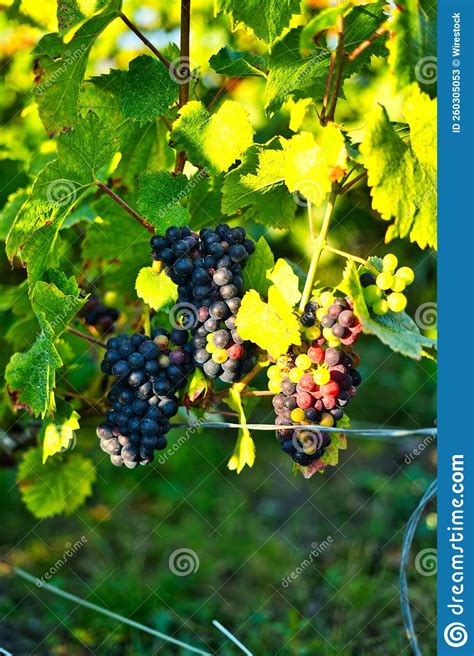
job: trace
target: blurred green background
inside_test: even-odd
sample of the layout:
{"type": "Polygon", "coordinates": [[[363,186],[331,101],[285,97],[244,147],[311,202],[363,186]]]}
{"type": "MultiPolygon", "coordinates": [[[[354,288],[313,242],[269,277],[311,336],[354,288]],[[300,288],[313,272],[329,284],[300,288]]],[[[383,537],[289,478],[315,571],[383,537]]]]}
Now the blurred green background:
{"type": "MultiPolygon", "coordinates": [[[[225,468],[235,438],[232,432],[203,431],[191,437],[167,462],[132,471],[116,470],[96,447],[95,418],[88,418],[78,434],[80,448],[98,463],[98,480],[86,507],[69,517],[38,521],[25,510],[15,484],[15,471],[3,457],[0,472],[1,558],[40,577],[63,555],[67,546],[85,537],[84,545],[56,572],[51,583],[107,608],[208,650],[229,656],[240,651],[210,625],[215,618],[235,633],[255,655],[396,655],[409,653],[399,608],[398,570],[404,525],[435,473],[435,447],[431,443],[419,457],[409,458],[420,439],[381,441],[351,439],[338,467],[307,481],[293,475],[289,459],[281,453],[272,433],[256,432],[257,458],[253,470],[245,469],[239,477],[225,468]],[[193,549],[199,559],[199,569],[187,577],[178,577],[169,569],[170,554],[181,548],[193,549]],[[287,588],[281,584],[328,536],[331,544],[287,588]]],[[[0,646],[14,654],[63,655],[102,654],[125,655],[190,653],[26,584],[3,565],[0,569],[0,646]]],[[[55,2],[20,2],[23,20],[17,22],[11,2],[0,3],[0,105],[3,125],[0,135],[0,206],[50,159],[54,146],[42,129],[31,95],[31,49],[43,33],[56,29],[55,2]]],[[[414,428],[434,425],[436,418],[435,364],[428,360],[414,362],[390,351],[374,338],[362,336],[358,344],[364,381],[350,409],[354,425],[414,428]]],[[[367,189],[362,185],[339,201],[330,243],[360,256],[393,252],[417,273],[409,294],[408,313],[435,299],[435,255],[403,241],[384,246],[385,223],[372,212],[367,189]]],[[[201,81],[190,95],[209,102],[222,82],[206,63],[225,43],[239,50],[262,51],[261,44],[243,31],[231,32],[227,17],[214,18],[211,0],[194,0],[190,57],[200,69],[201,81]]],[[[373,59],[371,70],[347,81],[336,119],[352,131],[355,142],[364,132],[364,117],[377,100],[385,104],[393,121],[400,120],[400,99],[394,94],[384,60],[373,59]]],[[[159,48],[179,39],[179,2],[126,0],[124,10],[159,48]]],[[[249,110],[257,141],[265,142],[275,134],[289,135],[290,103],[269,121],[263,113],[264,82],[256,77],[236,82],[227,96],[239,101],[249,110]]],[[[143,50],[141,42],[119,21],[112,23],[92,51],[90,75],[122,67],[143,50]]],[[[435,653],[435,577],[421,575],[412,567],[410,581],[415,621],[424,655],[435,653]]],[[[310,257],[305,210],[302,206],[292,233],[265,230],[259,225],[246,224],[253,239],[264,233],[278,257],[288,257],[305,271],[310,257]]],[[[0,361],[2,372],[13,348],[21,348],[21,335],[8,335],[11,303],[2,299],[0,361]]],[[[435,546],[436,514],[431,506],[421,522],[412,553],[435,546]]],[[[328,253],[321,262],[321,283],[331,285],[340,282],[344,261],[328,253]]],[[[12,270],[2,250],[0,257],[1,284],[16,284],[26,277],[23,269],[12,270]]],[[[254,422],[271,420],[271,404],[264,400],[253,417],[254,422]]],[[[15,420],[5,399],[0,416],[5,430],[10,430],[15,420]]],[[[309,109],[302,126],[314,130],[317,118],[309,109]]],[[[8,216],[0,215],[0,238],[4,240],[8,216]]],[[[121,283],[108,276],[108,289],[116,291],[121,283]]],[[[254,385],[264,388],[264,377],[254,385]]]]}

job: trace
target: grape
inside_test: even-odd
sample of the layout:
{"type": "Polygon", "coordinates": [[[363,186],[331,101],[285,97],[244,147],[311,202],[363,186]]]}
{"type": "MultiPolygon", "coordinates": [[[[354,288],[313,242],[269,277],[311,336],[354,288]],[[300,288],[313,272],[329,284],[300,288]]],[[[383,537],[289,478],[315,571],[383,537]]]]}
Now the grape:
{"type": "Polygon", "coordinates": [[[406,296],[404,294],[397,292],[393,292],[387,296],[387,301],[389,309],[395,312],[402,312],[406,308],[407,302],[406,296]]]}
{"type": "Polygon", "coordinates": [[[406,285],[408,285],[412,284],[415,278],[415,275],[412,269],[409,267],[403,266],[405,267],[402,267],[396,271],[396,275],[405,281],[406,285]]]}
{"type": "MultiPolygon", "coordinates": [[[[304,333],[305,338],[300,346],[293,346],[288,353],[281,357],[268,369],[269,389],[275,393],[273,400],[277,426],[309,424],[315,424],[325,427],[333,427],[344,418],[344,410],[356,392],[356,388],[362,381],[361,375],[355,367],[360,364],[360,357],[355,353],[346,352],[331,331],[337,326],[347,336],[342,339],[356,341],[361,328],[350,298],[337,297],[330,293],[323,293],[312,308],[305,307],[305,313],[311,309],[318,313],[318,319],[314,326],[304,333]],[[321,337],[321,324],[330,323],[324,317],[333,320],[332,328],[325,327],[321,337]],[[338,322],[342,316],[342,324],[338,322]]],[[[306,467],[320,459],[331,442],[330,433],[286,428],[277,428],[276,434],[282,448],[300,467],[306,467]]]]}
{"type": "Polygon", "coordinates": [[[394,277],[391,273],[383,272],[377,276],[376,281],[378,288],[384,291],[390,289],[394,281],[394,277]]]}
{"type": "Polygon", "coordinates": [[[168,418],[174,416],[178,410],[178,401],[173,392],[185,384],[187,376],[193,368],[192,359],[187,354],[189,334],[185,331],[173,331],[167,335],[163,329],[157,329],[152,339],[139,334],[131,336],[123,335],[109,340],[101,367],[105,364],[106,373],[114,375],[117,380],[111,387],[107,397],[111,409],[106,415],[105,422],[99,425],[96,432],[102,449],[110,455],[112,463],[117,466],[123,464],[132,469],[139,465],[147,464],[152,461],[154,450],[165,448],[167,444],[165,434],[170,428],[168,418]],[[117,355],[128,358],[116,360],[117,355]],[[115,360],[114,364],[110,367],[110,362],[115,360]]]}
{"type": "Polygon", "coordinates": [[[255,346],[241,339],[235,326],[235,318],[239,309],[244,291],[242,271],[249,257],[255,250],[253,242],[247,238],[245,230],[241,227],[231,228],[225,224],[219,224],[215,229],[203,228],[198,235],[190,231],[188,227],[168,229],[165,234],[153,237],[150,242],[153,259],[160,260],[167,266],[166,273],[178,286],[178,302],[189,302],[197,308],[195,315],[197,325],[192,328],[193,340],[191,347],[195,361],[209,378],[219,377],[226,382],[236,382],[254,365],[255,346]],[[224,366],[230,358],[238,363],[230,368],[224,366]],[[214,333],[212,343],[205,341],[209,333],[214,333]]]}
{"type": "Polygon", "coordinates": [[[393,273],[397,267],[398,263],[398,261],[397,257],[393,254],[389,253],[389,254],[385,255],[383,259],[383,270],[386,272],[393,273]]]}
{"type": "Polygon", "coordinates": [[[362,287],[367,287],[373,285],[375,285],[376,281],[375,277],[372,273],[368,272],[364,272],[360,277],[360,282],[362,287]]]}
{"type": "Polygon", "coordinates": [[[112,332],[115,327],[115,323],[119,317],[119,312],[117,309],[109,307],[103,303],[92,293],[89,298],[81,310],[79,314],[80,319],[83,320],[86,325],[96,330],[99,334],[103,335],[112,332]]]}
{"type": "Polygon", "coordinates": [[[383,294],[382,290],[374,284],[375,285],[370,285],[364,288],[364,297],[366,301],[370,306],[378,302],[382,298],[383,294]]]}
{"type": "Polygon", "coordinates": [[[388,313],[389,309],[389,307],[388,303],[386,299],[382,299],[378,301],[372,306],[373,313],[377,315],[382,316],[388,313]]]}

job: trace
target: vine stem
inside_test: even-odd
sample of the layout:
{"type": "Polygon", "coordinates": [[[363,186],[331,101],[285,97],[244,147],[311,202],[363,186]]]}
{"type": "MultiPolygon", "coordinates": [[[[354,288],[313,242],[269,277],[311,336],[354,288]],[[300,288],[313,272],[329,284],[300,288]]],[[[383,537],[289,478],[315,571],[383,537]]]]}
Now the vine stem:
{"type": "Polygon", "coordinates": [[[314,251],[306,279],[304,288],[299,307],[300,312],[302,313],[308,301],[309,301],[316,277],[317,269],[321,255],[326,245],[327,234],[334,211],[335,203],[338,192],[334,186],[331,192],[322,225],[318,236],[316,239],[314,251]]]}
{"type": "Polygon", "coordinates": [[[311,241],[315,241],[316,238],[314,220],[312,210],[313,208],[312,203],[308,200],[307,209],[308,219],[309,229],[311,241]]]}
{"type": "MultiPolygon", "coordinates": [[[[181,0],[181,14],[180,45],[180,58],[182,63],[188,62],[188,68],[190,69],[189,63],[190,47],[190,24],[191,0],[181,0]]],[[[181,108],[189,102],[190,71],[180,85],[179,92],[179,108],[181,108]]],[[[174,174],[182,173],[187,159],[185,151],[178,151],[176,155],[174,174]]]]}
{"type": "Polygon", "coordinates": [[[166,57],[163,56],[159,51],[149,40],[130,20],[121,11],[119,15],[121,19],[127,26],[150,50],[165,66],[169,69],[170,73],[176,76],[176,72],[171,64],[166,57]]]}
{"type": "Polygon", "coordinates": [[[388,31],[389,29],[388,23],[383,23],[370,37],[356,47],[347,57],[347,61],[352,61],[357,57],[378,38],[388,31]]]}
{"type": "Polygon", "coordinates": [[[72,327],[68,327],[68,332],[77,336],[84,339],[93,344],[101,347],[105,349],[107,349],[107,347],[105,343],[100,340],[97,339],[73,328],[72,327]]]}
{"type": "Polygon", "coordinates": [[[374,274],[378,275],[379,271],[372,265],[367,261],[362,258],[332,247],[327,244],[324,247],[324,249],[335,254],[354,261],[359,263],[370,269],[374,274]]]}
{"type": "Polygon", "coordinates": [[[234,389],[236,389],[240,395],[244,391],[246,387],[253,379],[265,366],[258,362],[252,370],[239,382],[234,384],[234,389]]]}
{"type": "Polygon", "coordinates": [[[100,181],[96,181],[97,186],[108,195],[148,231],[153,234],[155,233],[153,226],[150,224],[142,217],[122,199],[111,189],[106,185],[100,181]]]}
{"type": "Polygon", "coordinates": [[[343,186],[342,187],[340,193],[343,194],[345,193],[361,180],[367,176],[367,171],[365,171],[359,175],[355,178],[343,186]]]}

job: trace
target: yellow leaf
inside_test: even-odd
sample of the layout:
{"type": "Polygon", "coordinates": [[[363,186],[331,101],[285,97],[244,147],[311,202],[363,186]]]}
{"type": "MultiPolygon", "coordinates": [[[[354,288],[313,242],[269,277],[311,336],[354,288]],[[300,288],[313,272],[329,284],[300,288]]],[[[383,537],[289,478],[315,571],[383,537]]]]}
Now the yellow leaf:
{"type": "Polygon", "coordinates": [[[48,457],[67,449],[71,448],[75,439],[75,430],[79,429],[79,414],[73,411],[70,417],[60,425],[53,422],[48,422],[44,428],[43,453],[42,462],[45,463],[48,457]]]}
{"type": "Polygon", "coordinates": [[[158,272],[151,267],[143,267],[140,271],[137,277],[135,286],[138,297],[145,301],[146,304],[156,311],[167,308],[177,300],[177,287],[166,274],[165,271],[158,272]]]}
{"type": "MultiPolygon", "coordinates": [[[[248,428],[240,428],[234,451],[227,465],[230,470],[236,470],[238,475],[245,465],[252,467],[255,460],[255,445],[248,428]]],[[[229,396],[225,403],[239,414],[239,423],[246,424],[247,420],[243,408],[240,393],[237,388],[233,387],[229,389],[229,396]]]]}
{"type": "Polygon", "coordinates": [[[300,300],[301,296],[299,289],[299,281],[298,277],[294,272],[290,265],[283,259],[279,258],[271,271],[267,272],[267,278],[275,284],[289,304],[293,306],[300,300]]]}
{"type": "Polygon", "coordinates": [[[292,344],[300,345],[301,341],[298,321],[290,305],[276,286],[272,285],[268,291],[268,303],[264,302],[255,290],[251,290],[244,295],[236,320],[236,326],[242,339],[251,341],[269,353],[272,357],[276,358],[285,353],[292,344]]]}
{"type": "Polygon", "coordinates": [[[339,180],[347,169],[347,154],[342,133],[336,126],[331,124],[323,128],[318,144],[312,134],[305,132],[296,135],[284,143],[285,155],[284,178],[290,192],[297,191],[317,207],[321,206],[334,181],[339,180]]]}

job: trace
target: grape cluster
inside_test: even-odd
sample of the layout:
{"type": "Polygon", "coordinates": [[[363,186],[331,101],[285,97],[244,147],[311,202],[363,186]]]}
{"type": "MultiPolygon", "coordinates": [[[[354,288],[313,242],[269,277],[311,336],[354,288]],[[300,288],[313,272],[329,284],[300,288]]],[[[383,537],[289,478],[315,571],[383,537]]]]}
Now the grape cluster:
{"type": "MultiPolygon", "coordinates": [[[[273,404],[277,416],[275,424],[285,426],[296,424],[319,425],[325,427],[335,427],[344,415],[344,409],[356,392],[356,388],[361,382],[361,376],[357,368],[361,360],[352,347],[360,331],[360,325],[352,310],[350,299],[334,297],[330,292],[323,292],[319,298],[312,299],[306,307],[301,319],[306,328],[302,345],[292,347],[288,354],[279,358],[268,370],[268,389],[274,393],[273,404]]],[[[290,455],[298,465],[307,466],[322,457],[331,440],[330,435],[324,431],[285,428],[276,431],[283,451],[290,455]]]]}
{"type": "Polygon", "coordinates": [[[414,281],[415,277],[413,270],[409,267],[400,267],[397,271],[398,259],[394,254],[387,254],[383,259],[383,271],[376,276],[371,272],[363,268],[360,273],[360,280],[361,284],[364,289],[364,297],[367,304],[375,315],[382,316],[387,314],[390,310],[394,312],[401,312],[406,308],[407,302],[406,296],[402,293],[408,285],[414,281]]]}
{"type": "Polygon", "coordinates": [[[192,350],[186,331],[174,330],[169,334],[163,328],[154,331],[153,340],[141,334],[128,335],[124,334],[109,339],[101,367],[101,371],[116,378],[107,396],[110,407],[104,422],[96,428],[102,450],[109,454],[113,464],[119,466],[123,464],[132,469],[140,464],[145,465],[153,460],[155,450],[163,450],[167,445],[166,434],[170,427],[169,419],[178,412],[177,392],[186,384],[187,377],[193,367],[192,350]]]}
{"type": "Polygon", "coordinates": [[[93,327],[102,335],[113,332],[115,323],[119,317],[119,311],[114,308],[109,307],[100,301],[93,293],[89,298],[84,306],[81,310],[79,316],[89,326],[93,327]]]}
{"type": "Polygon", "coordinates": [[[255,249],[254,242],[246,237],[246,231],[240,227],[233,228],[221,223],[215,229],[205,228],[198,234],[185,227],[169,227],[164,235],[158,235],[151,238],[152,258],[165,264],[167,274],[178,286],[178,303],[189,304],[195,309],[191,328],[195,362],[210,379],[220,378],[223,382],[232,383],[238,380],[254,366],[256,359],[254,346],[240,338],[235,326],[236,318],[244,291],[242,271],[248,259],[255,249]]]}

